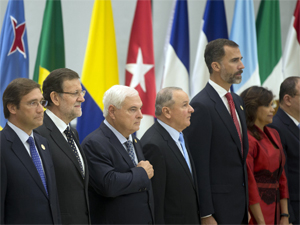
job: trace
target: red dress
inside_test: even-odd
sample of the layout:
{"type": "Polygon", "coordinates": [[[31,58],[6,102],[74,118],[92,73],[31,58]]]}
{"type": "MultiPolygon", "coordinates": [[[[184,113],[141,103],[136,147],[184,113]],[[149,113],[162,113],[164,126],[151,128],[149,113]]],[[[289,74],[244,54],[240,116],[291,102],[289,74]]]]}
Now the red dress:
{"type": "MultiPolygon", "coordinates": [[[[262,139],[257,141],[248,130],[249,150],[246,161],[247,163],[248,178],[249,198],[249,204],[252,205],[259,202],[266,224],[279,224],[280,220],[280,199],[287,198],[289,197],[288,191],[287,180],[284,169],[285,157],[278,132],[274,129],[265,126],[263,131],[257,127],[262,139]]],[[[257,224],[252,213],[249,224],[257,224]]]]}

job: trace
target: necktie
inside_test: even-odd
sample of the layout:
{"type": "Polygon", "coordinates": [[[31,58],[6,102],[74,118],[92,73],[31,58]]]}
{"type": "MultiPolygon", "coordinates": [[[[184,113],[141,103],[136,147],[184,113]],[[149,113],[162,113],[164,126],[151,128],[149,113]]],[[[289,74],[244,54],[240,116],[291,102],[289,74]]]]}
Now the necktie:
{"type": "Polygon", "coordinates": [[[48,195],[47,187],[46,182],[46,181],[44,173],[42,166],[41,160],[38,153],[36,148],[34,142],[33,138],[30,136],[27,141],[28,144],[29,142],[30,149],[30,153],[34,164],[39,174],[42,181],[44,187],[47,194],[48,195]]]}
{"type": "Polygon", "coordinates": [[[74,140],[71,133],[70,128],[71,127],[67,127],[65,131],[64,132],[67,138],[69,144],[72,150],[76,157],[79,164],[81,173],[82,173],[83,179],[85,175],[83,169],[82,161],[80,159],[79,154],[76,147],[74,143],[74,140]]]}
{"type": "Polygon", "coordinates": [[[234,102],[232,97],[231,93],[228,92],[225,96],[227,99],[229,104],[231,116],[235,125],[236,129],[238,133],[241,145],[241,152],[243,156],[243,148],[242,139],[239,123],[236,115],[234,102]]]}
{"type": "Polygon", "coordinates": [[[128,140],[128,141],[124,143],[126,145],[128,153],[135,167],[137,165],[135,161],[134,155],[135,155],[133,143],[132,142],[128,140]]]}
{"type": "Polygon", "coordinates": [[[300,124],[299,122],[298,127],[300,130],[300,124]]]}
{"type": "Polygon", "coordinates": [[[179,140],[179,141],[181,145],[184,155],[184,157],[189,168],[191,173],[192,173],[191,170],[191,168],[188,154],[185,146],[185,142],[183,136],[183,135],[180,131],[179,140]]]}

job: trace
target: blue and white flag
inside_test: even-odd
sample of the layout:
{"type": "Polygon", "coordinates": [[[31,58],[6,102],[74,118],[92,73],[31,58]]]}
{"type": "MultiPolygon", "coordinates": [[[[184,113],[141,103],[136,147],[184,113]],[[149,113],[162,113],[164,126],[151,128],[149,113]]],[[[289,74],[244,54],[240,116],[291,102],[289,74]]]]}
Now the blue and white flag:
{"type": "Polygon", "coordinates": [[[223,38],[228,39],[228,34],[224,2],[223,0],[207,0],[204,14],[201,26],[202,28],[200,32],[198,46],[197,51],[194,68],[190,81],[191,91],[191,97],[193,97],[200,91],[204,88],[206,84],[209,79],[209,72],[204,59],[204,54],[207,43],[211,41],[219,38],[223,38]]]}
{"type": "Polygon", "coordinates": [[[168,42],[166,48],[166,55],[165,59],[163,76],[162,87],[171,87],[169,86],[181,87],[189,95],[189,66],[190,62],[189,60],[190,56],[189,47],[189,32],[188,13],[187,0],[176,0],[174,9],[173,13],[171,17],[170,24],[171,29],[168,35],[168,42]]]}
{"type": "Polygon", "coordinates": [[[232,84],[233,91],[239,94],[244,90],[251,86],[255,85],[259,86],[261,85],[260,80],[258,66],[257,43],[256,29],[255,24],[255,16],[254,11],[253,0],[236,0],[233,20],[231,28],[230,39],[237,43],[239,46],[240,51],[243,57],[243,63],[245,67],[242,74],[242,80],[240,84],[232,84]]]}
{"type": "Polygon", "coordinates": [[[21,77],[28,78],[29,72],[29,58],[26,27],[24,12],[24,5],[23,0],[13,1],[15,0],[9,0],[6,11],[4,19],[0,36],[0,97],[1,95],[0,104],[0,131],[5,125],[7,120],[5,119],[3,111],[3,104],[2,99],[3,93],[10,82],[15,79],[21,77]]]}

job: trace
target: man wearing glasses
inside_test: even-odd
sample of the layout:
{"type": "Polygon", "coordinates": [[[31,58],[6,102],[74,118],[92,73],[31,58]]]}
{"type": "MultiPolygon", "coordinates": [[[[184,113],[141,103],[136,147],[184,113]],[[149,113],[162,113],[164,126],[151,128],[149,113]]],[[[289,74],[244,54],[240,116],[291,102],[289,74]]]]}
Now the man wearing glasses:
{"type": "Polygon", "coordinates": [[[81,103],[85,101],[84,97],[85,93],[80,83],[79,76],[76,72],[66,68],[61,68],[51,72],[43,82],[43,92],[44,98],[49,102],[45,113],[43,125],[35,130],[47,139],[50,146],[56,177],[57,188],[62,220],[62,224],[90,224],[88,198],[88,180],[89,176],[86,162],[86,158],[78,140],[78,135],[77,131],[68,125],[73,119],[82,116],[81,103]]]}
{"type": "Polygon", "coordinates": [[[0,147],[1,169],[1,210],[0,212],[1,224],[61,224],[59,208],[57,197],[55,174],[47,140],[39,135],[33,132],[33,129],[43,124],[44,107],[47,105],[47,101],[43,99],[39,84],[29,79],[23,78],[19,78],[12,81],[7,87],[3,94],[3,104],[4,114],[8,121],[5,127],[0,133],[1,146],[0,147]]]}

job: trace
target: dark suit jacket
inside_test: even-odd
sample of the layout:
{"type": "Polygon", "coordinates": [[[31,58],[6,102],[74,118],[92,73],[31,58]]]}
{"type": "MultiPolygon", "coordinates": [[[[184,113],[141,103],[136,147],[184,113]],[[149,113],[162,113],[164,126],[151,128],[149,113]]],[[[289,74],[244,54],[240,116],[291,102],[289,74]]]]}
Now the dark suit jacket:
{"type": "Polygon", "coordinates": [[[248,151],[248,141],[245,115],[243,109],[244,105],[240,97],[233,93],[232,95],[241,124],[242,128],[243,144],[243,158],[241,152],[241,145],[237,131],[230,114],[227,109],[222,100],[212,86],[208,83],[205,88],[192,99],[191,104],[195,111],[191,117],[191,124],[184,132],[186,135],[192,156],[195,163],[199,190],[199,199],[201,216],[212,214],[218,223],[223,224],[247,224],[248,188],[247,181],[246,158],[248,151]]]}
{"type": "MultiPolygon", "coordinates": [[[[143,168],[134,166],[128,154],[121,143],[109,128],[102,122],[101,126],[86,137],[82,143],[82,146],[86,154],[90,173],[90,181],[89,196],[91,212],[91,220],[93,224],[146,224],[153,223],[153,198],[151,182],[148,178],[147,174],[143,168]]],[[[139,161],[144,159],[140,142],[134,137],[133,144],[139,161]]]]}
{"type": "Polygon", "coordinates": [[[39,174],[31,158],[23,144],[15,132],[7,124],[0,133],[1,146],[0,150],[1,164],[1,224],[61,224],[57,192],[56,187],[55,174],[47,140],[35,133],[34,134],[34,138],[36,146],[41,158],[45,175],[49,197],[47,195],[39,174]],[[40,148],[43,145],[45,149],[40,148]]]}
{"type": "Polygon", "coordinates": [[[155,224],[200,224],[200,217],[198,201],[198,194],[196,178],[196,174],[193,161],[187,145],[186,146],[190,158],[190,162],[193,174],[190,171],[184,157],[175,142],[166,130],[156,121],[146,132],[143,136],[141,140],[145,157],[153,166],[155,175],[152,179],[153,192],[155,205],[155,224]]]}
{"type": "Polygon", "coordinates": [[[88,191],[88,167],[86,162],[86,158],[78,140],[78,135],[76,130],[72,128],[71,129],[74,135],[74,139],[81,153],[85,166],[85,178],[84,180],[81,174],[79,164],[74,153],[72,151],[71,147],[48,115],[45,112],[44,117],[44,124],[36,129],[37,132],[48,140],[53,160],[56,178],[62,221],[63,224],[86,224],[90,223],[89,216],[88,191]]]}
{"type": "Polygon", "coordinates": [[[300,176],[300,133],[299,129],[296,125],[286,113],[279,107],[277,112],[273,119],[273,123],[268,126],[275,128],[279,133],[283,148],[285,152],[286,156],[286,164],[285,169],[288,180],[289,193],[290,197],[289,213],[291,214],[291,220],[289,220],[295,224],[300,224],[299,218],[299,214],[300,194],[299,182],[300,176]]]}

